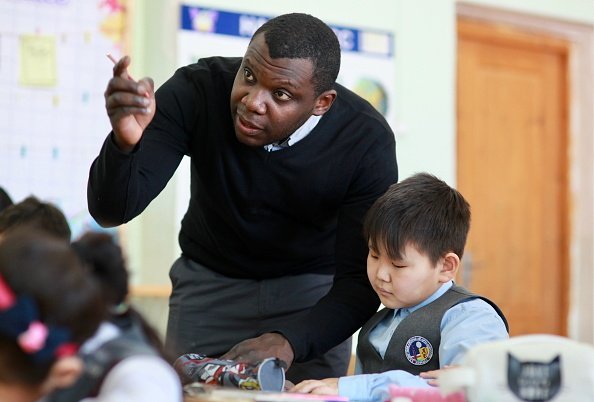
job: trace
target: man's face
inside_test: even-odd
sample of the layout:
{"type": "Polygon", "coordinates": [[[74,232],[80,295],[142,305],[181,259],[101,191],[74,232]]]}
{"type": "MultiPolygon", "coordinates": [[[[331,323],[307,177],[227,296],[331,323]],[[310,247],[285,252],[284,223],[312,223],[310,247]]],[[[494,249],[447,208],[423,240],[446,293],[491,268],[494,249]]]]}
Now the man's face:
{"type": "Polygon", "coordinates": [[[245,145],[257,147],[282,140],[293,133],[299,127],[313,114],[321,114],[317,108],[320,97],[316,97],[312,81],[313,65],[309,59],[270,58],[263,34],[258,34],[248,47],[234,81],[230,101],[231,112],[237,139],[245,145]]]}

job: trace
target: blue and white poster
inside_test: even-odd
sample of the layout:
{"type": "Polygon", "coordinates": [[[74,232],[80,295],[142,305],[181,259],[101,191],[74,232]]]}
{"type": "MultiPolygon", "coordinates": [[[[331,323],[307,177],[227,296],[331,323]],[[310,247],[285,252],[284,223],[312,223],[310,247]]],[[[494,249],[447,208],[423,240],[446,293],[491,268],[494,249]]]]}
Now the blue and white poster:
{"type": "MultiPolygon", "coordinates": [[[[389,32],[331,25],[339,40],[342,51],[342,61],[338,82],[354,91],[374,105],[386,118],[394,130],[396,122],[391,100],[394,95],[394,75],[395,68],[393,42],[393,34],[389,32]]],[[[272,16],[247,14],[186,5],[180,5],[180,29],[178,33],[178,66],[186,65],[197,61],[200,57],[217,56],[243,56],[251,37],[258,28],[272,16]]]]}

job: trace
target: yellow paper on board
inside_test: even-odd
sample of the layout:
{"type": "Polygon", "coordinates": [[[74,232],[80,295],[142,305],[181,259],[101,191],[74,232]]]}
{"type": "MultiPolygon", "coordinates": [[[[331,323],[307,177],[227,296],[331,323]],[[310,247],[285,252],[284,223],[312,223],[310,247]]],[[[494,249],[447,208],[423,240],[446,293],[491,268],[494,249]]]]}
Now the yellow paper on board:
{"type": "Polygon", "coordinates": [[[57,72],[56,41],[55,36],[43,35],[20,35],[20,44],[19,84],[24,86],[43,87],[51,87],[56,85],[57,81],[57,72]]]}

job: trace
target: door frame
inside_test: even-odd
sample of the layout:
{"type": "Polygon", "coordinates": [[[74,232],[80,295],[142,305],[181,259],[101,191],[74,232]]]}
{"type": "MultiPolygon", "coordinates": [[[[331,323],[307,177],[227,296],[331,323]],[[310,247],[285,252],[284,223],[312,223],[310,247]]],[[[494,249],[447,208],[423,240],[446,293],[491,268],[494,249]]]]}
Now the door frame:
{"type": "Polygon", "coordinates": [[[569,304],[567,332],[571,338],[584,342],[594,343],[594,185],[594,117],[592,112],[594,108],[594,27],[584,24],[568,22],[556,19],[537,16],[490,7],[458,2],[456,6],[456,16],[491,23],[501,23],[527,31],[557,37],[570,42],[569,67],[569,116],[568,139],[569,143],[568,156],[569,161],[568,178],[570,203],[569,208],[569,304]]]}

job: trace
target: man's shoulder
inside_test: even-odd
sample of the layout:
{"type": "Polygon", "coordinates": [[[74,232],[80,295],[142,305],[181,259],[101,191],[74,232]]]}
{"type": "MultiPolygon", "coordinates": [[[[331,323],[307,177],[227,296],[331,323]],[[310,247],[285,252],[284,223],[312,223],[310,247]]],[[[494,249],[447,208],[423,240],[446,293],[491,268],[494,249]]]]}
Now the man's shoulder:
{"type": "Polygon", "coordinates": [[[241,63],[242,59],[241,57],[228,57],[215,56],[211,57],[201,58],[194,63],[189,64],[180,68],[179,71],[188,76],[195,77],[207,76],[212,77],[220,76],[225,77],[234,77],[241,63]]]}
{"type": "Polygon", "coordinates": [[[228,71],[236,72],[239,67],[241,63],[242,59],[241,57],[231,57],[213,56],[199,59],[196,64],[207,67],[213,70],[228,71]]]}
{"type": "Polygon", "coordinates": [[[384,116],[368,101],[350,89],[335,82],[334,87],[337,93],[336,101],[330,110],[335,109],[336,114],[340,116],[342,119],[346,118],[354,121],[359,120],[366,124],[370,124],[384,128],[388,132],[393,136],[391,129],[384,116]]]}
{"type": "Polygon", "coordinates": [[[381,115],[368,101],[356,93],[352,90],[338,83],[334,83],[334,88],[337,93],[337,99],[349,105],[358,110],[364,110],[368,109],[372,110],[381,115]]]}

